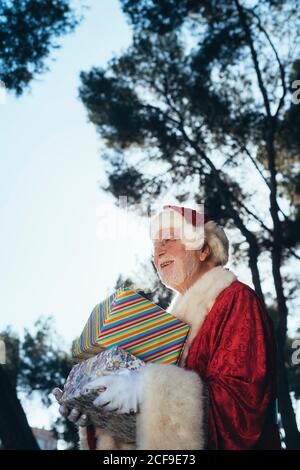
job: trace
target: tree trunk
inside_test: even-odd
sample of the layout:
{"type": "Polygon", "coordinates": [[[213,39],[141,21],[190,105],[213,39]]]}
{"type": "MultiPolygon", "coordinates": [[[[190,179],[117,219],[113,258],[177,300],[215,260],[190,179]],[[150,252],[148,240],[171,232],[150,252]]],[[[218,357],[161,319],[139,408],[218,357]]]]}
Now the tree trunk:
{"type": "MultiPolygon", "coordinates": [[[[222,179],[219,171],[204,151],[199,147],[197,143],[190,138],[185,131],[183,123],[181,123],[179,130],[185,140],[191,147],[195,151],[199,158],[204,160],[212,172],[216,186],[219,190],[222,201],[237,227],[245,238],[249,245],[249,267],[251,271],[253,285],[256,292],[265,307],[264,295],[262,291],[260,275],[258,267],[258,263],[259,249],[257,240],[254,234],[247,229],[240,215],[233,205],[230,191],[226,183],[222,179]]],[[[198,172],[202,171],[199,167],[198,172]]]]}
{"type": "Polygon", "coordinates": [[[280,242],[282,237],[281,226],[275,206],[274,201],[271,205],[271,210],[274,226],[274,247],[272,251],[272,269],[277,299],[278,312],[279,320],[277,330],[278,364],[278,393],[279,409],[285,434],[285,441],[287,449],[300,449],[300,434],[297,427],[296,418],[291,399],[287,377],[287,373],[285,365],[285,351],[287,335],[287,323],[288,311],[282,283],[282,278],[280,270],[281,260],[281,247],[280,242]],[[276,211],[276,216],[273,212],[276,211]]]}
{"type": "Polygon", "coordinates": [[[0,365],[0,439],[5,450],[38,450],[39,448],[32,432],[23,409],[14,389],[8,378],[4,368],[0,365]]]}
{"type": "Polygon", "coordinates": [[[285,432],[285,437],[284,439],[287,449],[300,450],[300,434],[297,428],[295,413],[293,408],[289,391],[289,387],[287,379],[284,357],[284,352],[281,345],[279,346],[281,340],[278,340],[278,395],[279,411],[281,416],[282,424],[283,428],[285,432]]]}
{"type": "Polygon", "coordinates": [[[272,254],[272,271],[276,293],[279,319],[277,331],[278,361],[278,394],[279,408],[283,426],[285,433],[285,441],[287,449],[300,449],[300,434],[297,428],[296,417],[293,408],[287,378],[287,372],[285,366],[285,349],[287,337],[287,327],[288,309],[284,292],[281,272],[283,240],[282,225],[278,215],[277,194],[276,167],[276,157],[274,145],[274,120],[270,118],[268,121],[268,128],[266,134],[267,151],[269,166],[271,187],[270,196],[270,211],[273,223],[274,230],[272,254]]]}
{"type": "Polygon", "coordinates": [[[254,67],[265,108],[266,114],[266,121],[265,138],[269,171],[270,175],[270,212],[273,224],[273,245],[271,254],[272,264],[272,271],[276,293],[279,321],[277,330],[278,362],[278,390],[279,408],[283,426],[285,433],[285,441],[287,449],[300,449],[300,434],[297,428],[296,419],[291,400],[288,384],[284,358],[284,354],[287,335],[287,323],[288,311],[282,283],[281,271],[283,240],[282,225],[280,221],[278,213],[277,194],[277,183],[276,154],[274,145],[278,116],[271,115],[271,108],[267,90],[263,80],[258,58],[254,45],[250,28],[247,21],[246,10],[240,4],[238,0],[234,0],[236,5],[250,50],[254,67]]]}

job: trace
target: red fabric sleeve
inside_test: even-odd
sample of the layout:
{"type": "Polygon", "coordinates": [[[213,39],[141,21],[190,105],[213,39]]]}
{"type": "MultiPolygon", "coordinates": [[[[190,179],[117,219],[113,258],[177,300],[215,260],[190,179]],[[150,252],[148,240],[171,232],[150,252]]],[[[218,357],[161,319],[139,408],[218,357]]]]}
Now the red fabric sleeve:
{"type": "Polygon", "coordinates": [[[274,393],[275,359],[274,341],[271,324],[265,310],[254,291],[246,287],[222,296],[214,311],[210,312],[199,333],[198,337],[203,339],[198,345],[198,359],[205,356],[207,360],[200,374],[208,386],[210,403],[209,408],[209,435],[208,440],[210,449],[252,449],[258,441],[263,431],[268,406],[271,398],[274,393]]]}

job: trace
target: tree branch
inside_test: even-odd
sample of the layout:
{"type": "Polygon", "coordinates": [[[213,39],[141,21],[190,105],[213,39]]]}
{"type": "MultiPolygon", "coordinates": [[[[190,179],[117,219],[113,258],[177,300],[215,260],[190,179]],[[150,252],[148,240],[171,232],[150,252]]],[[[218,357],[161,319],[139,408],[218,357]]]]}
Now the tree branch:
{"type": "Polygon", "coordinates": [[[238,0],[234,0],[241,20],[242,26],[243,24],[245,34],[249,45],[254,66],[259,86],[263,99],[267,115],[270,118],[272,118],[269,99],[266,89],[263,82],[262,76],[259,65],[257,54],[255,50],[251,34],[251,32],[246,19],[245,14],[238,0]]]}
{"type": "Polygon", "coordinates": [[[256,18],[258,22],[258,26],[261,32],[264,34],[272,49],[276,58],[279,67],[280,73],[283,92],[281,98],[280,98],[278,106],[274,116],[277,117],[281,108],[282,108],[287,91],[285,74],[285,70],[279,56],[274,44],[270,37],[270,36],[263,26],[262,27],[261,21],[258,15],[252,10],[249,12],[256,18]]]}

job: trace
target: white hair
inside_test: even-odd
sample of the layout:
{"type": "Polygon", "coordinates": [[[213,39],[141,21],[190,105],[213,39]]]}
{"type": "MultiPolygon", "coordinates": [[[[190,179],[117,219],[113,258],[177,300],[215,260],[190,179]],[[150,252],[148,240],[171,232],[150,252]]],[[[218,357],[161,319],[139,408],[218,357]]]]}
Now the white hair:
{"type": "Polygon", "coordinates": [[[224,229],[213,221],[208,221],[204,226],[205,240],[210,247],[212,251],[212,259],[216,264],[224,266],[228,262],[229,252],[229,242],[224,230],[224,229]]]}

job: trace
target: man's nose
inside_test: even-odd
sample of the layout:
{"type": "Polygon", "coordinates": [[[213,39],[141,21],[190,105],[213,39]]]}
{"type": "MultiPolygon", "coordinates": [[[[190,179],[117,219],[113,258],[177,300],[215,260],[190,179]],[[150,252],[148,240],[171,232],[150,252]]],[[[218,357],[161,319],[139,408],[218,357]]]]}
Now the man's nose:
{"type": "Polygon", "coordinates": [[[157,245],[159,246],[155,247],[154,252],[155,257],[157,257],[158,258],[166,253],[166,249],[165,246],[161,245],[157,245]]]}

